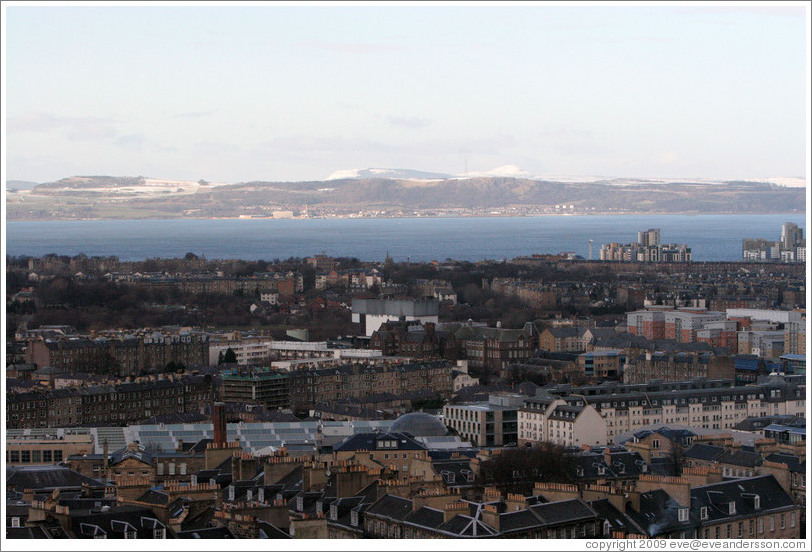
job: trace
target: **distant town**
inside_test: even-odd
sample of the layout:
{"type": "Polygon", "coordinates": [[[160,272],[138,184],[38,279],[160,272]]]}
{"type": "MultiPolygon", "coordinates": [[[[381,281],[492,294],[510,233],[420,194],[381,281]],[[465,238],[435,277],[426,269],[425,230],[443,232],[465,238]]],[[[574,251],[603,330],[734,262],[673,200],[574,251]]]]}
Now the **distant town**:
{"type": "Polygon", "coordinates": [[[273,261],[209,259],[191,252],[180,258],[130,261],[88,255],[6,258],[6,534],[8,538],[698,538],[805,538],[806,285],[804,232],[787,222],[778,242],[744,240],[742,262],[693,262],[689,244],[663,244],[657,227],[639,231],[636,244],[600,244],[600,260],[590,261],[569,253],[520,257],[504,261],[374,262],[324,255],[273,261]]]}

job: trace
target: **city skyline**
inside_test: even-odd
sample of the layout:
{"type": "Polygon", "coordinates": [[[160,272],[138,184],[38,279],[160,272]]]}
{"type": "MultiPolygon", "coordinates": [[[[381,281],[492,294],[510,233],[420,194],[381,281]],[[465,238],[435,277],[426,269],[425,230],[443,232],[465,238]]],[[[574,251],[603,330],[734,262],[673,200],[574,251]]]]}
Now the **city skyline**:
{"type": "Polygon", "coordinates": [[[456,174],[483,172],[511,164],[532,175],[734,179],[806,177],[808,142],[808,6],[803,4],[728,6],[465,5],[279,6],[45,6],[10,3],[4,6],[5,178],[43,182],[79,174],[141,175],[159,178],[232,182],[256,180],[320,180],[339,170],[368,167],[402,168],[456,174]]]}

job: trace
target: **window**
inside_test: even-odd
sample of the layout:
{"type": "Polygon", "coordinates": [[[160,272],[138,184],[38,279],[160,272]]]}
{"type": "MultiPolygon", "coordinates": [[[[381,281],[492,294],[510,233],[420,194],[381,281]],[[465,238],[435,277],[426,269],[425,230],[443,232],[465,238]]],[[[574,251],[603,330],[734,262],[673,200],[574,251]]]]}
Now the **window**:
{"type": "Polygon", "coordinates": [[[773,532],[775,531],[775,516],[773,515],[771,516],[770,517],[770,531],[773,532]]]}
{"type": "Polygon", "coordinates": [[[20,461],[20,451],[9,451],[10,453],[10,462],[15,463],[21,462],[20,461]]]}
{"type": "Polygon", "coordinates": [[[700,508],[700,519],[703,520],[707,520],[708,518],[708,508],[704,506],[700,508]]]}
{"type": "Polygon", "coordinates": [[[790,517],[790,527],[793,528],[796,526],[796,514],[795,512],[791,512],[790,517]]]}
{"type": "Polygon", "coordinates": [[[165,528],[157,528],[159,529],[154,529],[153,534],[153,538],[156,539],[164,539],[166,538],[165,533],[165,528]]]}
{"type": "Polygon", "coordinates": [[[125,539],[136,539],[137,537],[137,532],[133,530],[127,530],[129,531],[125,531],[125,539]]]}
{"type": "Polygon", "coordinates": [[[728,511],[729,515],[735,515],[736,513],[736,505],[735,501],[731,501],[730,503],[729,501],[729,506],[728,511]]]}
{"type": "Polygon", "coordinates": [[[52,461],[52,451],[50,450],[43,450],[42,453],[42,461],[48,463],[52,461]]]}
{"type": "Polygon", "coordinates": [[[754,498],[754,509],[758,510],[759,508],[760,510],[760,497],[759,495],[755,495],[754,498]]]}
{"type": "Polygon", "coordinates": [[[56,462],[61,462],[63,459],[63,451],[61,450],[54,450],[53,453],[53,461],[56,462]]]}
{"type": "Polygon", "coordinates": [[[22,452],[21,450],[21,462],[25,463],[29,463],[31,460],[31,452],[27,450],[23,450],[22,452]]]}
{"type": "Polygon", "coordinates": [[[656,439],[652,440],[652,448],[655,449],[659,449],[660,447],[660,443],[659,439],[656,439]]]}
{"type": "Polygon", "coordinates": [[[20,526],[20,518],[18,517],[12,517],[11,520],[11,527],[15,528],[19,528],[20,526]]]}
{"type": "Polygon", "coordinates": [[[680,508],[678,511],[678,519],[680,522],[684,522],[688,521],[689,517],[688,512],[689,514],[689,512],[688,508],[680,508]]]}
{"type": "Polygon", "coordinates": [[[758,532],[759,534],[763,534],[764,530],[764,519],[762,518],[758,518],[758,532]]]}
{"type": "Polygon", "coordinates": [[[780,529],[785,529],[786,527],[786,516],[785,514],[781,514],[780,517],[780,529]]]}

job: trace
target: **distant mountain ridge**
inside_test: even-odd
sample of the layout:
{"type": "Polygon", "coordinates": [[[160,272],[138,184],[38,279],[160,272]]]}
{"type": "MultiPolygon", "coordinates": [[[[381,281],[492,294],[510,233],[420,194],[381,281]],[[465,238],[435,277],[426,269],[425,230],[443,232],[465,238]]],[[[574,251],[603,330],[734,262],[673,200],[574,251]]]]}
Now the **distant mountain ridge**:
{"type": "Polygon", "coordinates": [[[407,169],[365,168],[367,169],[359,169],[339,170],[334,172],[326,179],[327,181],[347,179],[362,179],[379,178],[402,179],[417,179],[421,180],[432,179],[444,179],[451,178],[451,175],[446,174],[407,169]]]}
{"type": "Polygon", "coordinates": [[[621,179],[587,182],[567,182],[508,176],[417,178],[435,173],[378,169],[379,177],[363,178],[364,171],[332,180],[293,182],[256,181],[232,184],[168,180],[140,177],[85,176],[68,178],[7,194],[7,215],[8,219],[113,218],[145,218],[271,216],[277,211],[297,213],[347,215],[364,211],[367,216],[399,216],[411,213],[435,214],[439,212],[463,214],[489,213],[496,209],[500,214],[591,213],[645,214],[686,213],[796,213],[805,211],[805,188],[780,186],[772,183],[740,181],[658,181],[642,179],[621,179]]]}

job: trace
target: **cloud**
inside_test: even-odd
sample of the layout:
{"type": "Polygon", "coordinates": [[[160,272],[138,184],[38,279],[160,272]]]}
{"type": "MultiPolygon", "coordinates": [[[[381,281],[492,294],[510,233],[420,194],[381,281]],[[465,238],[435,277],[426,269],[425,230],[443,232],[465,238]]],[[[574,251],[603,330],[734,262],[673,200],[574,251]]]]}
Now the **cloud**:
{"type": "Polygon", "coordinates": [[[134,134],[122,135],[115,138],[113,144],[120,147],[128,149],[136,149],[140,150],[145,145],[147,141],[144,135],[137,133],[134,134]]]}
{"type": "Polygon", "coordinates": [[[391,126],[415,129],[420,128],[424,128],[430,125],[431,120],[414,116],[407,116],[403,117],[399,116],[389,116],[388,121],[391,126]]]}
{"type": "Polygon", "coordinates": [[[174,118],[197,118],[206,117],[215,114],[218,110],[213,108],[207,110],[186,112],[173,115],[174,118]]]}
{"type": "Polygon", "coordinates": [[[28,132],[45,133],[55,131],[62,131],[70,140],[102,140],[114,138],[118,134],[113,125],[114,121],[108,118],[90,116],[72,117],[60,116],[55,114],[43,112],[29,112],[22,115],[8,118],[7,125],[9,132],[28,132]]]}
{"type": "Polygon", "coordinates": [[[395,51],[404,50],[405,46],[377,43],[353,43],[329,42],[310,40],[308,41],[303,41],[299,44],[306,47],[343,53],[362,54],[372,54],[395,51]]]}
{"type": "Polygon", "coordinates": [[[170,152],[178,148],[164,146],[150,139],[144,134],[135,132],[124,134],[117,129],[115,119],[91,116],[63,116],[45,112],[29,112],[22,115],[9,118],[7,122],[8,133],[59,133],[72,142],[97,142],[131,150],[140,150],[146,147],[153,151],[170,152]]]}

